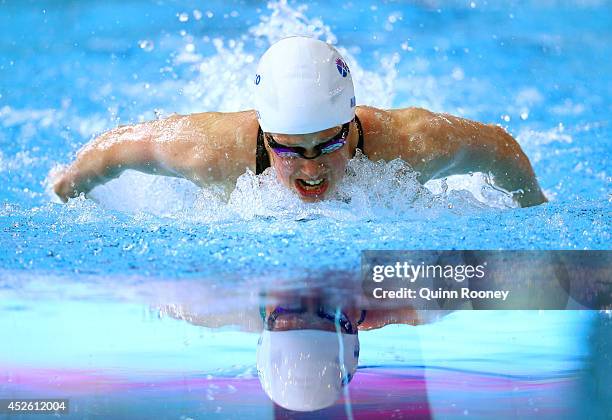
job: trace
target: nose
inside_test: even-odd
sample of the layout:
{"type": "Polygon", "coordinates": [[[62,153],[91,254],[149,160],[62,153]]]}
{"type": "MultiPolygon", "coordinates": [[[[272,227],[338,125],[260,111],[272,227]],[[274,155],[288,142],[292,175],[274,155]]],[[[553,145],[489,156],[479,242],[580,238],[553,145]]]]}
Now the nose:
{"type": "Polygon", "coordinates": [[[301,170],[302,174],[305,176],[314,178],[319,175],[323,170],[325,168],[324,164],[323,164],[316,159],[310,160],[302,159],[301,170]]]}

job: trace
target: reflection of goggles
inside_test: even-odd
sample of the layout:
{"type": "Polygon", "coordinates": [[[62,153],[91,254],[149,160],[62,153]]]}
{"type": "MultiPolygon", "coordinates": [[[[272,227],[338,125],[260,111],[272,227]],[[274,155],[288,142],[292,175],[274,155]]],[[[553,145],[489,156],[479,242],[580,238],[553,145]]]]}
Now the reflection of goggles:
{"type": "Polygon", "coordinates": [[[315,159],[324,154],[328,154],[340,149],[346,144],[351,121],[350,121],[342,125],[340,132],[328,140],[318,145],[314,146],[315,155],[310,157],[305,156],[306,149],[302,147],[287,146],[279,143],[274,140],[271,135],[267,133],[265,135],[269,146],[280,158],[292,158],[315,159]]]}
{"type": "MultiPolygon", "coordinates": [[[[343,333],[350,334],[357,334],[357,328],[364,320],[366,315],[366,311],[362,309],[360,317],[355,326],[353,326],[348,317],[344,312],[340,312],[340,316],[336,317],[336,312],[330,313],[326,311],[324,307],[319,307],[316,313],[312,312],[313,314],[322,319],[330,321],[334,323],[338,322],[343,333]]],[[[260,308],[261,317],[264,322],[264,328],[270,331],[274,331],[274,324],[280,315],[297,314],[302,314],[308,312],[306,308],[293,309],[280,307],[275,308],[271,314],[267,317],[265,315],[265,307],[260,308]]]]}

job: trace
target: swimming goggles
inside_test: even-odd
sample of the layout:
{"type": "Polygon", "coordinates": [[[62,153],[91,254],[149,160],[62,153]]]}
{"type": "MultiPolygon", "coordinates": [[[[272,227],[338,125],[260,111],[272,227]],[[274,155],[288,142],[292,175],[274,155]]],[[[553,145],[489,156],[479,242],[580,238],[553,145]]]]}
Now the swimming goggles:
{"type": "MultiPolygon", "coordinates": [[[[265,314],[265,308],[260,308],[261,316],[264,321],[264,325],[267,330],[273,331],[276,320],[280,315],[295,314],[302,314],[308,311],[304,308],[295,309],[291,308],[284,308],[279,306],[275,308],[271,314],[266,317],[265,314]]],[[[357,328],[364,320],[366,315],[366,311],[362,309],[360,318],[354,327],[348,317],[344,312],[340,312],[340,316],[338,320],[342,332],[348,334],[357,334],[357,328]]],[[[315,315],[320,318],[336,323],[336,313],[327,312],[324,307],[319,307],[315,315]]]]}
{"type": "Polygon", "coordinates": [[[340,149],[346,144],[351,121],[350,121],[342,125],[340,132],[330,139],[318,145],[314,146],[315,155],[308,157],[304,155],[307,149],[300,147],[286,146],[275,141],[269,133],[264,133],[269,146],[277,156],[284,158],[301,158],[310,160],[315,159],[324,154],[328,154],[340,149]]]}

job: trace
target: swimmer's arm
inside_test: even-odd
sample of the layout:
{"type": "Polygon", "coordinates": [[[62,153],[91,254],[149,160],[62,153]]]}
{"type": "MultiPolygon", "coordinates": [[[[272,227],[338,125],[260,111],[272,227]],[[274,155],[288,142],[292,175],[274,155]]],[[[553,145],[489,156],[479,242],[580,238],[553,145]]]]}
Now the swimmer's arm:
{"type": "Polygon", "coordinates": [[[255,333],[261,332],[263,328],[263,323],[259,313],[259,309],[246,307],[242,309],[229,312],[224,311],[211,313],[207,311],[199,311],[188,304],[173,304],[169,305],[158,305],[155,309],[162,314],[178,320],[186,321],[192,325],[209,328],[219,328],[229,326],[236,327],[241,331],[255,333]]]}
{"type": "Polygon", "coordinates": [[[78,152],[75,161],[66,168],[55,181],[53,187],[56,194],[65,202],[70,198],[75,197],[82,193],[87,193],[97,186],[105,183],[117,177],[126,169],[137,169],[144,172],[157,173],[170,176],[170,172],[157,165],[153,155],[151,136],[144,134],[148,131],[145,124],[119,127],[104,133],[87,144],[78,152]]]}
{"type": "Polygon", "coordinates": [[[252,137],[256,136],[257,126],[251,127],[257,119],[248,112],[223,114],[219,113],[194,114],[187,116],[173,116],[166,119],[129,126],[118,127],[103,134],[82,148],[77,155],[76,160],[54,181],[54,191],[64,201],[90,191],[95,187],[116,178],[127,168],[151,174],[185,178],[199,185],[236,178],[251,164],[248,158],[254,156],[254,145],[250,145],[249,141],[241,138],[253,131],[252,137]],[[249,146],[253,146],[251,155],[244,151],[249,146]]]}
{"type": "Polygon", "coordinates": [[[492,174],[496,185],[510,192],[522,207],[537,205],[547,201],[538,183],[530,162],[515,139],[499,126],[487,125],[446,114],[437,114],[426,112],[421,118],[415,130],[405,143],[411,150],[406,153],[415,170],[421,172],[421,181],[457,174],[466,174],[472,172],[479,172],[492,174]]]}
{"type": "Polygon", "coordinates": [[[386,309],[384,308],[368,309],[367,314],[363,323],[359,325],[359,330],[369,330],[378,329],[390,324],[402,324],[415,326],[422,323],[419,319],[417,312],[413,308],[407,307],[402,308],[386,309]]]}

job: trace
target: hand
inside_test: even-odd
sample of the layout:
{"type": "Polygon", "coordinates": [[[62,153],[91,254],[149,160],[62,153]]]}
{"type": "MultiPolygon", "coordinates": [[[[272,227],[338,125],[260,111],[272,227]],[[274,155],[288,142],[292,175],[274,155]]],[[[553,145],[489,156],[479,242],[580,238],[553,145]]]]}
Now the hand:
{"type": "Polygon", "coordinates": [[[68,199],[76,196],[77,187],[74,181],[69,169],[65,166],[57,166],[51,170],[49,177],[53,186],[53,190],[55,193],[64,203],[68,201],[68,199]]]}
{"type": "Polygon", "coordinates": [[[74,195],[75,187],[74,183],[67,180],[67,177],[61,177],[53,186],[54,191],[58,196],[64,203],[68,201],[68,199],[74,195]]]}

